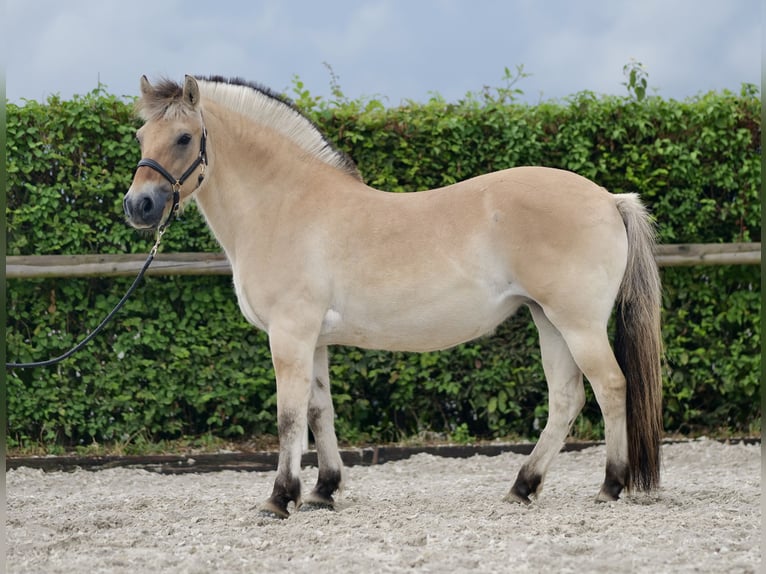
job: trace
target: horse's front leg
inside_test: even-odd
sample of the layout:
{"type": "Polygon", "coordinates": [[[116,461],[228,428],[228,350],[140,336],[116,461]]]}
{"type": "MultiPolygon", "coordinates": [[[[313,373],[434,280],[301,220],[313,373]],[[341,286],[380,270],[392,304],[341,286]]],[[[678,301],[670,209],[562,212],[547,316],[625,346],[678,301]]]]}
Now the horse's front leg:
{"type": "Polygon", "coordinates": [[[291,323],[289,328],[277,326],[269,329],[269,339],[276,379],[277,395],[277,413],[279,448],[277,475],[271,496],[260,508],[261,512],[271,513],[281,518],[289,517],[288,504],[294,501],[296,509],[301,505],[301,485],[300,476],[303,439],[307,431],[307,415],[313,376],[314,353],[316,337],[291,323]]]}
{"type": "Polygon", "coordinates": [[[333,494],[341,488],[343,477],[343,464],[339,452],[334,426],[334,410],[331,397],[327,347],[320,347],[315,350],[314,363],[314,375],[312,383],[308,412],[308,423],[314,436],[318,459],[319,470],[317,483],[313,490],[305,497],[304,504],[311,506],[323,508],[334,508],[333,494]]]}

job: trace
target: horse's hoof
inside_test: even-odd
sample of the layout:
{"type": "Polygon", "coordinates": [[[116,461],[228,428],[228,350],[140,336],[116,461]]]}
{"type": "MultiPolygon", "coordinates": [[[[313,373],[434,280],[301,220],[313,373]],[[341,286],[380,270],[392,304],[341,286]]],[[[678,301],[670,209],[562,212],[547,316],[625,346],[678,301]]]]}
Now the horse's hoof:
{"type": "Polygon", "coordinates": [[[309,511],[326,509],[327,510],[334,510],[335,506],[334,499],[330,496],[324,496],[312,490],[302,501],[300,509],[302,511],[309,511]]]}
{"type": "Polygon", "coordinates": [[[536,498],[542,488],[543,476],[523,466],[519,472],[516,479],[509,492],[503,500],[507,502],[519,503],[530,506],[531,502],[530,496],[536,498]]]}
{"type": "Polygon", "coordinates": [[[288,518],[290,515],[286,507],[282,507],[281,505],[269,499],[258,508],[258,512],[263,516],[271,518],[284,519],[288,518]]]}
{"type": "Polygon", "coordinates": [[[596,498],[596,502],[613,502],[619,500],[622,491],[624,487],[624,481],[621,481],[616,478],[609,476],[609,472],[607,472],[607,476],[596,498]]]}
{"type": "Polygon", "coordinates": [[[532,501],[531,501],[529,497],[518,492],[513,487],[503,499],[504,502],[514,503],[526,505],[530,505],[532,501]]]}
{"type": "Polygon", "coordinates": [[[619,500],[619,495],[615,495],[607,490],[602,488],[595,500],[600,503],[614,502],[619,500]]]}

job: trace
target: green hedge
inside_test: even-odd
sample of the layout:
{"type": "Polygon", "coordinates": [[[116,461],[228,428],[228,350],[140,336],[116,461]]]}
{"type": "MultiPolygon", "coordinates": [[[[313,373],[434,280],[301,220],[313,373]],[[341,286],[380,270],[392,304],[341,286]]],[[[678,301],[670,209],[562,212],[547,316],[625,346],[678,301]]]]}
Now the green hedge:
{"type": "MultiPolygon", "coordinates": [[[[710,93],[683,101],[604,97],[585,92],[561,101],[528,106],[516,103],[508,90],[486,91],[452,104],[439,99],[387,109],[377,101],[326,101],[311,97],[296,81],[297,103],[355,160],[371,186],[408,193],[517,165],[547,165],[574,170],[615,192],[638,191],[656,215],[663,243],[759,241],[760,235],[760,104],[756,88],[746,84],[740,93],[710,93]]],[[[265,335],[254,330],[240,316],[229,277],[149,277],[112,324],[80,354],[56,367],[13,371],[8,378],[8,437],[11,445],[32,442],[64,445],[209,434],[228,436],[276,433],[274,382],[265,335]]],[[[101,90],[67,101],[52,96],[46,103],[7,104],[8,152],[7,245],[10,254],[147,253],[153,239],[125,225],[121,203],[139,156],[131,104],[101,90]]],[[[341,440],[390,440],[429,431],[484,437],[535,437],[546,416],[546,390],[535,330],[524,310],[489,337],[442,353],[408,354],[333,348],[331,372],[341,440]]],[[[664,338],[667,350],[665,424],[669,432],[724,428],[746,432],[759,428],[760,280],[758,266],[664,268],[664,338]]],[[[7,280],[7,357],[18,362],[59,355],[92,330],[125,290],[132,279],[7,280]]],[[[193,206],[165,234],[164,252],[220,250],[193,206]]],[[[574,428],[579,436],[598,436],[601,426],[599,409],[591,398],[574,428]]]]}

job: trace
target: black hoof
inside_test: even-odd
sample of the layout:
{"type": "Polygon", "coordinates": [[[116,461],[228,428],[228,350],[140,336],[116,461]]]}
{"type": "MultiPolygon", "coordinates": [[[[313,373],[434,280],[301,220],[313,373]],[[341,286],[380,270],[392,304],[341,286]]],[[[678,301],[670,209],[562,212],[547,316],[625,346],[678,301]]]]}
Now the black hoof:
{"type": "Polygon", "coordinates": [[[503,499],[503,501],[513,503],[518,503],[526,505],[530,505],[532,501],[531,501],[529,497],[524,495],[520,493],[513,487],[509,492],[503,499]]]}
{"type": "Polygon", "coordinates": [[[606,480],[603,485],[596,499],[597,502],[613,502],[619,500],[620,496],[619,496],[623,489],[623,486],[617,482],[606,480]]]}
{"type": "Polygon", "coordinates": [[[531,504],[530,496],[536,497],[542,486],[542,477],[538,474],[529,473],[524,467],[520,471],[514,484],[509,492],[503,500],[509,502],[516,502],[528,505],[531,504]]]}
{"type": "Polygon", "coordinates": [[[321,489],[316,488],[303,498],[301,509],[308,504],[311,508],[306,510],[312,510],[318,508],[324,508],[335,509],[335,500],[333,500],[332,495],[324,493],[321,489]]]}
{"type": "Polygon", "coordinates": [[[260,506],[259,510],[262,514],[267,516],[272,515],[275,517],[284,519],[289,517],[289,513],[287,509],[288,505],[291,501],[295,503],[296,509],[300,506],[301,490],[301,484],[298,478],[289,479],[279,474],[275,482],[273,491],[269,499],[260,506]]]}
{"type": "Polygon", "coordinates": [[[611,502],[619,500],[620,495],[628,481],[628,466],[610,463],[607,463],[605,479],[600,491],[596,499],[599,502],[611,502]]]}
{"type": "Polygon", "coordinates": [[[289,517],[286,505],[282,506],[279,502],[269,499],[258,508],[258,511],[262,516],[270,518],[285,519],[289,517]]]}

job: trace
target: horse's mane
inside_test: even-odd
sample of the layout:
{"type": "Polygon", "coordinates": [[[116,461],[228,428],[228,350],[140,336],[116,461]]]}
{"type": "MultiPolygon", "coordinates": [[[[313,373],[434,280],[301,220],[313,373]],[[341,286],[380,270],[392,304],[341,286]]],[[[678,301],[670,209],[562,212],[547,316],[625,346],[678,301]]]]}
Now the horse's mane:
{"type": "MultiPolygon", "coordinates": [[[[290,100],[263,86],[237,78],[224,78],[220,76],[196,77],[202,98],[207,98],[231,110],[244,115],[275,130],[293,141],[316,158],[347,173],[360,180],[362,179],[356,166],[351,158],[332,144],[312,121],[301,113],[290,100]]],[[[170,114],[180,113],[179,107],[173,104],[179,103],[183,90],[183,86],[169,79],[162,79],[155,85],[150,102],[140,99],[137,105],[138,112],[143,119],[166,117],[170,114]]]]}

